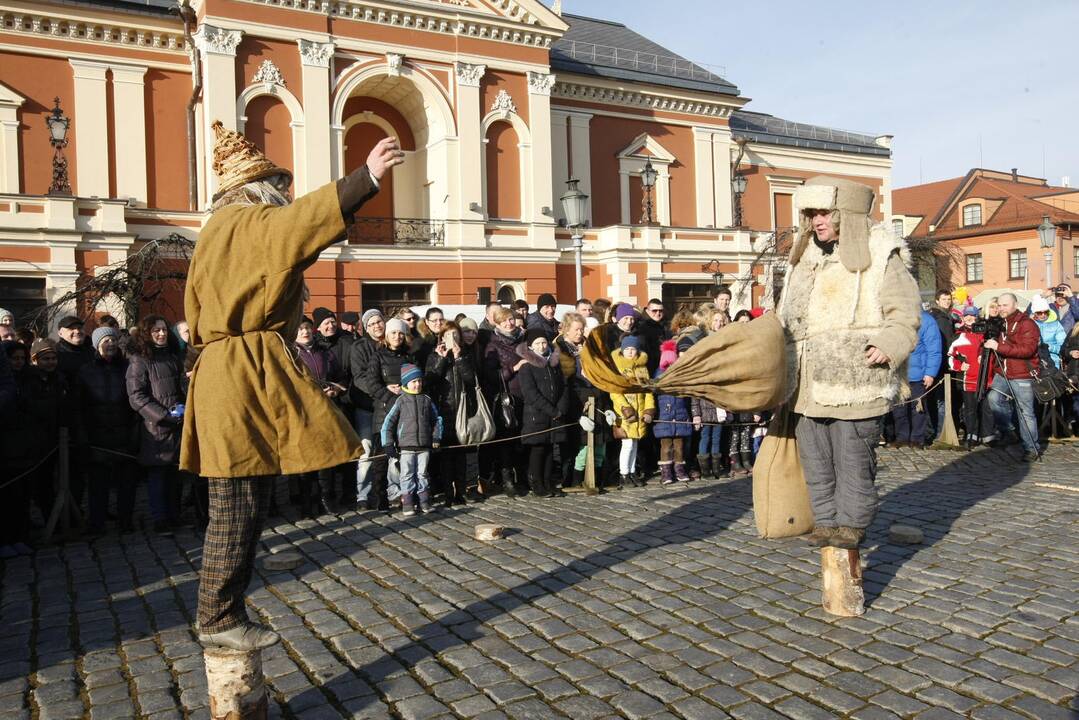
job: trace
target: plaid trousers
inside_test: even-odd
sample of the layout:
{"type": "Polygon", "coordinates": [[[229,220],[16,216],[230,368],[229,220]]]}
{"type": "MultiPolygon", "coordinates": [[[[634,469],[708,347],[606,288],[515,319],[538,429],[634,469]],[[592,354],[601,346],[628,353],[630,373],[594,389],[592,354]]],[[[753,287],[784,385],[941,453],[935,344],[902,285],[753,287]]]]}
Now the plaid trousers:
{"type": "Polygon", "coordinates": [[[273,483],[271,477],[256,476],[237,478],[208,478],[209,500],[209,524],[205,533],[198,599],[197,620],[201,632],[222,632],[244,624],[249,621],[244,602],[244,593],[251,579],[258,542],[268,510],[273,483]]]}

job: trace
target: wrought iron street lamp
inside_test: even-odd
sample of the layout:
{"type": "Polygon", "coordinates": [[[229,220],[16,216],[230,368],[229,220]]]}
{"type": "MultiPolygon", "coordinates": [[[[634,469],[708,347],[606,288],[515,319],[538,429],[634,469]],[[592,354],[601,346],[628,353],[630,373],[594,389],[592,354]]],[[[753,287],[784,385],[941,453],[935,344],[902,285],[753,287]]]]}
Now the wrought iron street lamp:
{"type": "Polygon", "coordinates": [[[57,96],[54,100],[55,105],[50,114],[46,116],[45,120],[50,133],[50,142],[54,149],[52,181],[48,194],[53,195],[71,195],[72,191],[69,180],[67,168],[67,161],[62,149],[68,145],[67,134],[70,124],[70,119],[64,115],[60,105],[60,100],[57,96]]]}
{"type": "Polygon", "coordinates": [[[560,199],[566,221],[566,225],[570,228],[575,256],[576,288],[576,298],[583,298],[583,279],[582,260],[583,238],[581,231],[586,222],[588,195],[582,192],[578,187],[579,179],[568,179],[567,184],[567,191],[560,199]]]}
{"type": "Polygon", "coordinates": [[[1050,287],[1054,286],[1052,271],[1052,261],[1056,240],[1057,227],[1051,221],[1049,215],[1044,215],[1042,222],[1037,229],[1041,247],[1046,250],[1044,256],[1046,264],[1046,287],[1050,287]]]}
{"type": "Polygon", "coordinates": [[[644,167],[641,172],[641,180],[644,193],[642,203],[643,207],[642,224],[649,225],[653,224],[653,205],[652,192],[655,185],[658,173],[651,164],[650,159],[647,159],[644,167]]]}
{"type": "Polygon", "coordinates": [[[747,177],[740,173],[736,173],[732,179],[732,187],[735,199],[734,216],[734,225],[739,228],[743,226],[742,209],[742,199],[747,187],[747,177]]]}
{"type": "Polygon", "coordinates": [[[724,273],[720,270],[721,265],[717,258],[702,266],[702,272],[710,273],[712,275],[714,286],[714,290],[717,291],[722,287],[724,273]]]}

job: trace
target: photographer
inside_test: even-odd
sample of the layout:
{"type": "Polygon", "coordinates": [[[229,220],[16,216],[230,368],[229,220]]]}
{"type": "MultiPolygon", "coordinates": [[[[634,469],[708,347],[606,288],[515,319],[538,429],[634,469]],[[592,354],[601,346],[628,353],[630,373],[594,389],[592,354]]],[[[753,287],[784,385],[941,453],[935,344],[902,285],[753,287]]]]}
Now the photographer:
{"type": "Polygon", "coordinates": [[[1039,366],[1038,353],[1040,334],[1038,327],[1031,318],[1018,310],[1016,296],[1011,293],[1002,293],[999,298],[1000,315],[1006,323],[1000,338],[985,340],[984,347],[993,352],[996,359],[991,387],[990,399],[999,435],[996,446],[1013,444],[1009,434],[1013,427],[1011,402],[1013,402],[1020,421],[1019,438],[1024,447],[1023,461],[1033,461],[1039,457],[1038,430],[1032,384],[1032,376],[1039,366]]]}

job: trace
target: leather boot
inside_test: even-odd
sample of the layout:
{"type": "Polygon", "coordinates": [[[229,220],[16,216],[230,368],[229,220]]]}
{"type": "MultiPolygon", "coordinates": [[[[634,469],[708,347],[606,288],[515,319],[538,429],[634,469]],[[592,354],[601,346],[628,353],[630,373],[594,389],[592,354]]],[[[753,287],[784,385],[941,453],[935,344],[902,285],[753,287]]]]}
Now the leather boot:
{"type": "Polygon", "coordinates": [[[752,452],[741,452],[741,460],[745,473],[751,475],[753,471],[753,457],[752,452]]]}
{"type": "Polygon", "coordinates": [[[504,495],[509,498],[513,498],[517,496],[516,488],[514,484],[514,470],[505,468],[501,470],[501,477],[504,495]]]}
{"type": "Polygon", "coordinates": [[[729,478],[730,474],[729,470],[724,468],[722,455],[711,455],[712,471],[713,477],[716,479],[722,479],[729,478]]]}
{"type": "Polygon", "coordinates": [[[666,462],[660,464],[661,480],[661,485],[669,485],[675,483],[674,467],[672,463],[666,462]]]}
{"type": "Polygon", "coordinates": [[[707,478],[713,475],[712,460],[711,456],[707,455],[698,455],[697,460],[700,470],[700,478],[707,478]]]}
{"type": "Polygon", "coordinates": [[[339,514],[339,510],[333,498],[333,474],[329,471],[320,471],[318,474],[318,493],[317,500],[319,513],[325,515],[335,515],[339,514]]]}

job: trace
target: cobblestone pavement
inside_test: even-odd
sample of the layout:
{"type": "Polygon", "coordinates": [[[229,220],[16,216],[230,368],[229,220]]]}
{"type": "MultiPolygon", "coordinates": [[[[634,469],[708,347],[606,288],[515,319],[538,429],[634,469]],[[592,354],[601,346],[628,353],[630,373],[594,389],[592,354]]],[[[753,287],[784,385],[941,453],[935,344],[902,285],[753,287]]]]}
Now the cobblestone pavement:
{"type": "MultiPolygon", "coordinates": [[[[410,520],[349,514],[340,519],[281,521],[263,536],[264,550],[296,549],[307,559],[295,572],[261,572],[250,596],[250,610],[282,633],[283,642],[264,654],[274,717],[525,718],[910,718],[1079,718],[1079,492],[1037,485],[1045,481],[1079,490],[1079,445],[1053,446],[1044,462],[1026,467],[1001,452],[882,451],[881,509],[864,553],[869,611],[859,619],[832,619],[820,610],[818,553],[796,539],[766,541],[756,538],[748,478],[545,500],[498,500],[410,520]],[[896,521],[924,529],[923,546],[888,545],[887,528],[896,521]],[[481,544],[470,537],[477,522],[502,522],[514,531],[498,544],[481,544]]],[[[190,629],[195,607],[201,540],[191,530],[168,539],[138,534],[48,548],[4,566],[0,626],[0,716],[7,718],[208,717],[201,653],[190,629]]]]}

